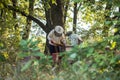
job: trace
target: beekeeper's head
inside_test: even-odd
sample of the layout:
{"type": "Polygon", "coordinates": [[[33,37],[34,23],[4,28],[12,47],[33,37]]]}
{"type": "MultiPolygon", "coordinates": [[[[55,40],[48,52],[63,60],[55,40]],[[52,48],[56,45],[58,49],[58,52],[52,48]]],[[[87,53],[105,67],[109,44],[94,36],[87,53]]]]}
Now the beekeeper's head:
{"type": "Polygon", "coordinates": [[[55,31],[55,35],[59,37],[62,36],[62,35],[64,31],[63,27],[61,26],[55,26],[54,33],[55,31]]]}

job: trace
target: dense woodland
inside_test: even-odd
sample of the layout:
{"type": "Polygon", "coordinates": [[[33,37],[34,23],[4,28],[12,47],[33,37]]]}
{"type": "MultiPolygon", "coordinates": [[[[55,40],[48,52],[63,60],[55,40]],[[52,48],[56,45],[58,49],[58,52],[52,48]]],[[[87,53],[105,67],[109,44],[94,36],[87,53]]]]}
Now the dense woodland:
{"type": "Polygon", "coordinates": [[[120,80],[120,24],[120,0],[0,0],[0,80],[120,80]],[[48,34],[57,24],[63,27],[66,34],[70,29],[81,36],[83,40],[83,43],[73,48],[69,51],[62,52],[60,56],[63,56],[62,61],[60,65],[56,65],[55,69],[53,71],[51,56],[49,55],[48,44],[46,37],[48,34]],[[69,63],[69,59],[72,60],[72,64],[69,63]]]}

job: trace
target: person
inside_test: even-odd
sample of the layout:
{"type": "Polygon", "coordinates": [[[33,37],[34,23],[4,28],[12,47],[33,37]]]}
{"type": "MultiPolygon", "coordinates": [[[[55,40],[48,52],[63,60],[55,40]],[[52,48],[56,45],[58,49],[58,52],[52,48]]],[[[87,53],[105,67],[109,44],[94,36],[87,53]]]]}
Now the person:
{"type": "MultiPolygon", "coordinates": [[[[66,34],[66,36],[69,38],[67,39],[71,42],[68,44],[71,44],[67,47],[67,51],[71,50],[74,46],[80,45],[83,41],[81,37],[77,34],[76,34],[72,31],[68,31],[66,34]]],[[[68,61],[71,65],[72,64],[75,62],[75,59],[77,55],[76,51],[75,53],[73,53],[69,56],[68,61]]]]}
{"type": "Polygon", "coordinates": [[[83,41],[81,37],[77,34],[73,33],[75,32],[70,31],[66,33],[66,37],[67,35],[70,41],[71,46],[75,46],[81,44],[83,41]]]}
{"type": "Polygon", "coordinates": [[[49,45],[50,56],[51,54],[54,62],[58,62],[59,57],[58,56],[58,55],[61,51],[62,50],[61,47],[62,49],[65,45],[66,41],[65,41],[64,28],[63,30],[62,26],[56,25],[58,26],[54,26],[56,27],[50,31],[47,37],[47,38],[49,42],[48,41],[49,45]]]}

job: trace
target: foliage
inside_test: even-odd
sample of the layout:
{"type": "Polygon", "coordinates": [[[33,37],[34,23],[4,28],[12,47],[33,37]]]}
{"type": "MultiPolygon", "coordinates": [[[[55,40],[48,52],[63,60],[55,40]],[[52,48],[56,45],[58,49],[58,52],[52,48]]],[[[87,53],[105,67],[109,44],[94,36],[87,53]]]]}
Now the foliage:
{"type": "Polygon", "coordinates": [[[21,40],[20,43],[20,53],[18,54],[18,58],[23,58],[23,63],[25,60],[24,59],[29,57],[28,61],[27,59],[28,62],[26,62],[25,66],[20,70],[23,71],[27,69],[31,66],[36,66],[40,65],[39,68],[40,69],[45,68],[43,67],[47,67],[45,66],[51,64],[51,60],[48,60],[52,57],[47,56],[43,53],[41,53],[39,48],[38,45],[39,41],[38,40],[34,40],[34,38],[32,38],[28,40],[21,40]]]}
{"type": "MultiPolygon", "coordinates": [[[[81,3],[80,11],[83,15],[81,16],[84,22],[92,24],[91,29],[87,32],[88,31],[84,31],[89,34],[84,34],[86,38],[83,40],[85,40],[81,45],[77,46],[76,46],[69,51],[64,52],[59,54],[62,56],[62,60],[61,64],[54,67],[52,67],[52,61],[51,56],[47,56],[43,54],[41,48],[37,47],[40,42],[32,38],[33,39],[25,40],[21,40],[20,31],[23,31],[23,29],[26,24],[26,19],[17,13],[17,17],[19,18],[15,19],[13,17],[13,12],[4,7],[2,3],[0,3],[0,56],[0,79],[3,78],[3,80],[7,78],[11,78],[14,80],[120,80],[120,74],[119,70],[120,64],[120,43],[119,41],[120,37],[118,36],[114,36],[114,32],[111,31],[115,29],[113,27],[117,28],[115,30],[119,32],[119,11],[115,11],[117,7],[120,7],[119,0],[110,0],[112,1],[106,0],[89,0],[91,1],[85,0],[71,0],[73,1],[81,3]],[[112,4],[110,9],[106,9],[105,5],[106,7],[110,1],[112,4]],[[18,22],[19,26],[18,29],[15,29],[15,26],[18,22]],[[16,55],[17,53],[17,58],[18,60],[16,62],[16,55]],[[107,34],[107,36],[104,35],[107,34]],[[94,1],[96,2],[91,2],[94,1]],[[1,13],[3,12],[4,14],[1,13]],[[19,43],[20,40],[20,45],[19,43]]],[[[47,1],[43,0],[43,3],[40,1],[36,0],[35,5],[35,12],[34,16],[41,18],[45,20],[45,14],[43,13],[44,9],[49,10],[51,6],[50,7],[49,2],[50,0],[47,1]],[[45,5],[43,5],[44,2],[45,5]]],[[[16,9],[17,8],[24,12],[28,13],[28,1],[26,0],[19,0],[16,9]]],[[[12,1],[8,0],[4,3],[12,5],[12,1]]],[[[52,0],[52,3],[56,5],[56,0],[52,0]]],[[[68,22],[69,22],[73,21],[71,20],[73,19],[68,17],[68,22]]],[[[71,4],[69,9],[72,9],[73,5],[72,6],[71,4]]],[[[71,13],[66,14],[70,16],[71,16],[71,13]]],[[[68,26],[68,24],[65,25],[68,26]]]]}
{"type": "Polygon", "coordinates": [[[120,37],[118,36],[112,36],[107,38],[106,38],[101,41],[97,41],[93,43],[84,42],[78,46],[76,46],[72,49],[69,51],[68,51],[61,53],[60,52],[61,56],[63,56],[61,64],[57,66],[56,65],[54,70],[51,65],[51,61],[50,55],[48,59],[47,57],[49,56],[46,56],[42,53],[38,51],[37,52],[35,51],[39,49],[37,47],[38,41],[32,39],[25,41],[27,40],[22,40],[20,43],[21,54],[20,52],[17,57],[22,58],[27,56],[31,56],[32,58],[26,62],[23,63],[19,62],[14,68],[13,70],[12,68],[12,65],[6,64],[10,67],[9,68],[5,67],[4,71],[9,69],[10,72],[7,71],[10,77],[16,80],[22,79],[41,80],[55,80],[53,79],[62,80],[74,80],[72,79],[79,80],[103,80],[101,79],[108,80],[106,79],[113,80],[118,80],[120,79],[119,74],[120,74],[119,70],[120,62],[120,54],[116,53],[116,50],[120,50],[120,47],[114,44],[115,41],[118,44],[120,44],[120,42],[118,41],[120,37]],[[33,56],[39,56],[40,58],[41,59],[37,59],[33,56]],[[16,73],[14,69],[17,69],[15,70],[17,71],[16,73]],[[107,47],[105,46],[109,46],[109,48],[107,47]],[[72,62],[72,63],[70,62],[71,60],[72,62]],[[30,77],[25,77],[28,76],[30,77]],[[19,63],[19,67],[18,65],[19,63]],[[11,72],[11,68],[12,70],[11,72]]]}
{"type": "MultiPolygon", "coordinates": [[[[73,64],[72,68],[74,73],[77,73],[79,75],[80,72],[82,75],[82,77],[81,76],[77,79],[75,80],[79,80],[79,78],[80,78],[84,78],[80,80],[86,79],[84,80],[101,80],[102,78],[103,75],[105,79],[106,78],[109,76],[109,78],[113,80],[115,78],[115,80],[120,80],[116,78],[115,77],[113,78],[108,75],[110,75],[114,73],[114,75],[118,75],[120,73],[116,72],[118,71],[118,68],[117,69],[116,65],[118,66],[119,58],[120,56],[115,56],[116,51],[115,53],[114,49],[111,49],[107,50],[106,47],[107,46],[109,45],[111,48],[112,46],[111,44],[110,46],[109,40],[113,40],[115,41],[119,39],[119,37],[112,37],[104,39],[102,42],[92,43],[94,44],[87,44],[90,45],[86,47],[82,47],[84,46],[82,45],[79,46],[83,48],[76,48],[74,51],[74,53],[79,50],[79,52],[77,52],[77,57],[76,55],[77,61],[73,64]],[[97,75],[101,75],[100,77],[97,75]],[[88,78],[85,77],[87,76],[88,78]],[[104,76],[105,75],[107,76],[104,76]]],[[[120,49],[120,47],[117,47],[117,49],[120,49]]],[[[118,42],[117,42],[118,44],[120,43],[118,42]]]]}
{"type": "MultiPolygon", "coordinates": [[[[18,44],[20,39],[19,31],[18,33],[16,29],[15,31],[13,26],[16,24],[9,23],[11,22],[6,20],[4,21],[6,22],[1,22],[0,27],[1,27],[0,30],[0,55],[2,55],[7,56],[5,55],[9,56],[4,58],[6,58],[8,62],[14,62],[16,58],[14,57],[16,56],[15,52],[18,48],[18,44]],[[10,25],[5,25],[8,24],[10,25]],[[5,27],[2,27],[3,26],[5,27]]],[[[15,22],[15,20],[11,20],[12,23],[12,21],[15,22]]]]}

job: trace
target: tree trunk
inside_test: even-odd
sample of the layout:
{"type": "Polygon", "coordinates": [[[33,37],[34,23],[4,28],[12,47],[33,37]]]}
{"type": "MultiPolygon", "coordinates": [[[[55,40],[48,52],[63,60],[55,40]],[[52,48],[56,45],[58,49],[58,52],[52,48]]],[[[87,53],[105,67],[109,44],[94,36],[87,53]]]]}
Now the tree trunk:
{"type": "Polygon", "coordinates": [[[49,48],[47,37],[48,33],[57,25],[59,25],[63,27],[64,29],[64,20],[63,7],[63,1],[61,0],[56,0],[56,3],[58,4],[52,4],[52,2],[49,2],[49,4],[51,7],[51,8],[47,10],[45,7],[45,11],[46,17],[47,24],[46,25],[47,29],[46,32],[47,32],[46,35],[47,33],[46,37],[46,41],[45,52],[44,50],[45,54],[49,53],[48,46],[49,48]]]}
{"type": "Polygon", "coordinates": [[[74,33],[76,33],[76,29],[77,19],[77,3],[74,3],[74,8],[73,21],[73,29],[74,33]]]}
{"type": "Polygon", "coordinates": [[[56,3],[58,4],[52,4],[51,7],[51,15],[52,23],[53,27],[57,25],[59,25],[63,27],[64,29],[64,21],[63,8],[63,1],[61,0],[56,0],[56,3]]]}
{"type": "Polygon", "coordinates": [[[81,6],[81,4],[80,2],[78,6],[78,3],[74,3],[74,7],[73,20],[73,29],[74,33],[78,32],[75,30],[77,30],[76,25],[77,27],[77,17],[78,11],[81,6]]]}
{"type": "Polygon", "coordinates": [[[66,23],[66,19],[67,15],[68,7],[70,0],[67,0],[65,4],[64,11],[64,25],[66,23]]]}

